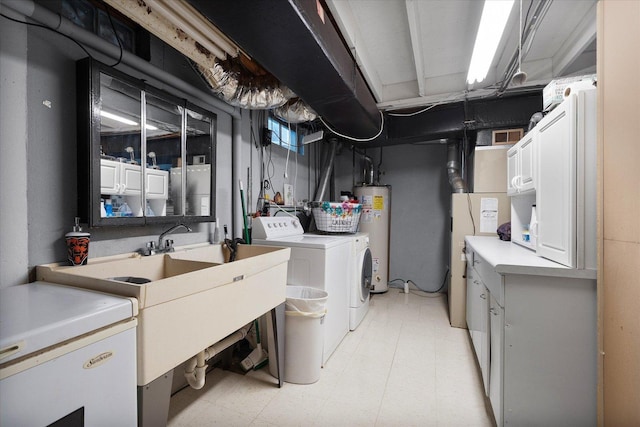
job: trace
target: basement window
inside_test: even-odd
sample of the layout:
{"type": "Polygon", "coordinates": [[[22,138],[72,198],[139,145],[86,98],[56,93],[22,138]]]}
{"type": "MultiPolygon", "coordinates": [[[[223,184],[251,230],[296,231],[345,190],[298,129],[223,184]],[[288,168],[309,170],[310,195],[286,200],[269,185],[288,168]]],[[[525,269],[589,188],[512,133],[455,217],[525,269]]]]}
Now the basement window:
{"type": "Polygon", "coordinates": [[[300,154],[304,155],[304,148],[298,139],[297,131],[290,129],[289,125],[272,117],[268,117],[268,128],[271,132],[271,143],[300,154]]]}

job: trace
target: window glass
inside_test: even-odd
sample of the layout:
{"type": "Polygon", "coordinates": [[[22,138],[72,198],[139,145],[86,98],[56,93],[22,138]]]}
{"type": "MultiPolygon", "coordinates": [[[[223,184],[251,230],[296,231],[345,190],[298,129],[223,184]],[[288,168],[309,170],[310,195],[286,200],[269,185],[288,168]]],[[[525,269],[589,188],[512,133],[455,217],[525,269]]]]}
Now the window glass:
{"type": "Polygon", "coordinates": [[[294,129],[290,129],[288,125],[274,118],[270,117],[268,119],[268,129],[271,130],[271,143],[301,154],[304,154],[304,148],[299,142],[297,133],[294,129]]]}

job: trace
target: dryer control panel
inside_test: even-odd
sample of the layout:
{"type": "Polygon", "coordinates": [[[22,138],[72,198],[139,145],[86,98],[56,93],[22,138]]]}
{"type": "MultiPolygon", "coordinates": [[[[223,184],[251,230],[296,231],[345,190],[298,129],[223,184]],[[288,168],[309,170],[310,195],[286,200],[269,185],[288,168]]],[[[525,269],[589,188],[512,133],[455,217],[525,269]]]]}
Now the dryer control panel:
{"type": "Polygon", "coordinates": [[[293,216],[281,215],[282,216],[264,217],[259,217],[253,218],[252,225],[252,237],[258,239],[272,239],[300,235],[304,234],[304,230],[298,218],[293,216]]]}

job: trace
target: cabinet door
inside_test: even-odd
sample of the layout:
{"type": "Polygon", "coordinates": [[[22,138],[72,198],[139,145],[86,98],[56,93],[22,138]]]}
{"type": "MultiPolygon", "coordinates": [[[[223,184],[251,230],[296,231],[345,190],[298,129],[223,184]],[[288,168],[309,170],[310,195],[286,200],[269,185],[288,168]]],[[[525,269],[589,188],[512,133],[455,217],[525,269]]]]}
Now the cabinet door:
{"type": "Polygon", "coordinates": [[[575,96],[570,96],[539,123],[538,148],[537,192],[536,197],[538,223],[537,254],[572,268],[576,265],[576,167],[575,96]]]}
{"type": "Polygon", "coordinates": [[[100,166],[100,170],[101,194],[110,195],[114,195],[118,194],[120,186],[120,169],[119,167],[120,163],[112,160],[101,159],[100,166]]]}
{"type": "Polygon", "coordinates": [[[167,199],[168,195],[168,173],[167,171],[152,169],[147,169],[145,172],[147,178],[146,181],[146,189],[147,193],[146,195],[147,199],[167,199]]]}
{"type": "Polygon", "coordinates": [[[489,357],[490,345],[489,333],[490,329],[489,308],[489,292],[485,286],[484,283],[480,282],[479,287],[480,288],[479,301],[479,331],[478,338],[480,350],[480,355],[479,359],[485,393],[487,396],[489,392],[490,361],[489,357]]]}
{"type": "Polygon", "coordinates": [[[511,196],[512,195],[516,195],[518,192],[516,184],[519,175],[518,166],[518,148],[515,146],[508,150],[507,155],[507,194],[511,196]]]}
{"type": "Polygon", "coordinates": [[[121,163],[120,186],[120,194],[129,195],[141,195],[142,183],[141,166],[132,164],[121,163]]]}
{"type": "Polygon", "coordinates": [[[518,189],[520,193],[524,193],[535,190],[535,175],[534,162],[535,158],[534,145],[534,139],[536,132],[532,130],[521,142],[519,149],[520,170],[518,184],[518,189]]]}
{"type": "Polygon", "coordinates": [[[507,153],[507,174],[508,178],[507,187],[507,194],[512,195],[523,194],[535,191],[535,178],[536,174],[535,165],[536,157],[534,140],[538,131],[535,129],[531,131],[513,147],[507,153]]]}
{"type": "Polygon", "coordinates": [[[490,359],[489,378],[489,393],[488,393],[496,423],[500,427],[503,423],[503,377],[504,373],[503,364],[504,321],[504,309],[500,307],[495,298],[491,295],[489,304],[490,330],[490,346],[489,355],[490,359]]]}
{"type": "Polygon", "coordinates": [[[474,284],[474,280],[478,280],[474,276],[474,270],[469,262],[466,272],[466,320],[468,330],[472,340],[477,329],[477,309],[478,309],[475,295],[476,287],[474,284]]]}

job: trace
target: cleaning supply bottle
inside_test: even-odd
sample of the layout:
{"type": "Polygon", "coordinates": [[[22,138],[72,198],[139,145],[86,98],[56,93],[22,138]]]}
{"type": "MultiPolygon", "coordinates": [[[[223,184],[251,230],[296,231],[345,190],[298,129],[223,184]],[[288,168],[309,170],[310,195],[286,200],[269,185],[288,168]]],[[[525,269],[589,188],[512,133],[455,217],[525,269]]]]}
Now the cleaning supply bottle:
{"type": "Polygon", "coordinates": [[[113,209],[112,200],[110,199],[106,199],[105,202],[105,212],[107,217],[113,217],[113,209]]]}
{"type": "Polygon", "coordinates": [[[90,238],[90,233],[81,231],[82,229],[79,224],[80,218],[75,216],[75,224],[72,231],[65,234],[65,239],[68,254],[67,257],[71,265],[75,266],[87,264],[88,255],[90,238]]]}

